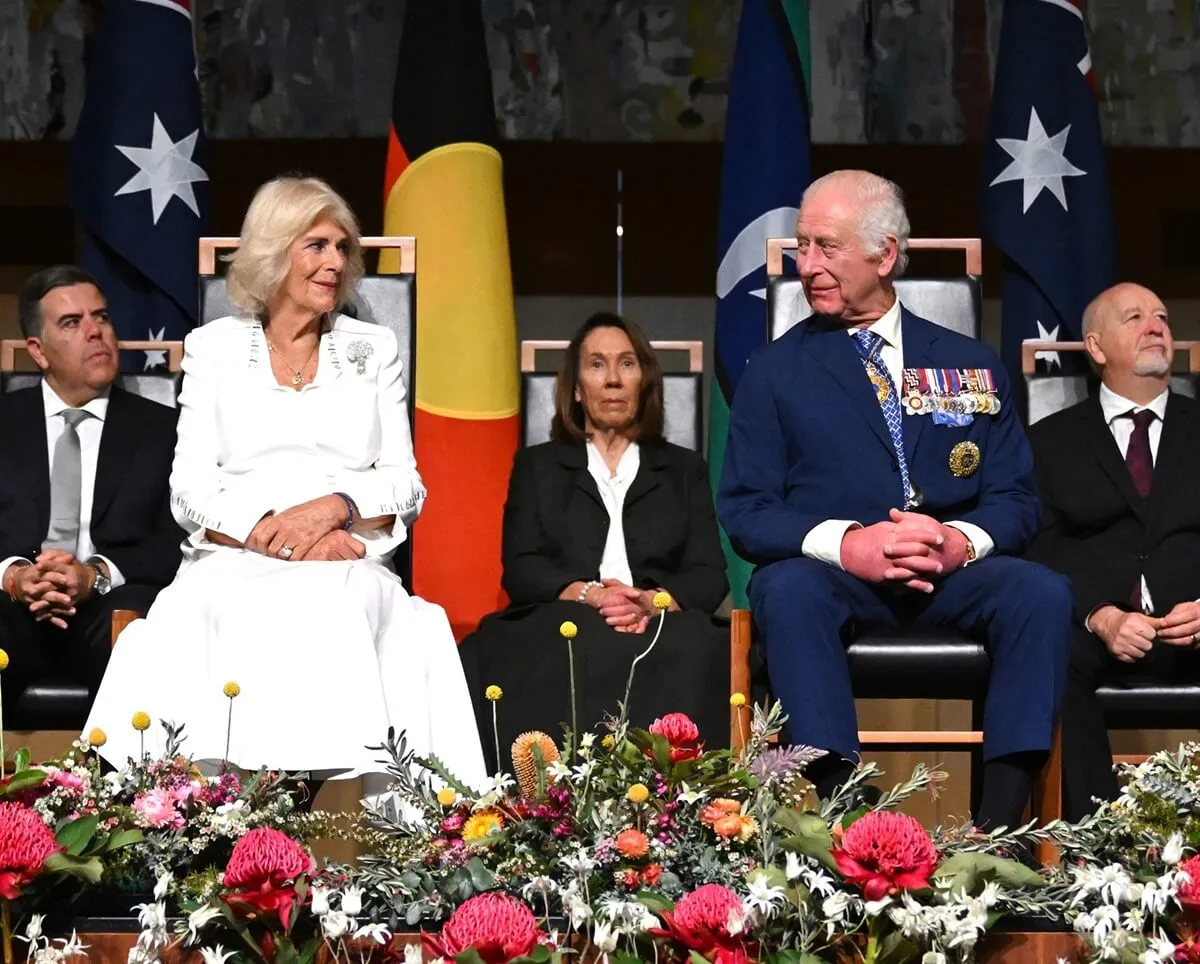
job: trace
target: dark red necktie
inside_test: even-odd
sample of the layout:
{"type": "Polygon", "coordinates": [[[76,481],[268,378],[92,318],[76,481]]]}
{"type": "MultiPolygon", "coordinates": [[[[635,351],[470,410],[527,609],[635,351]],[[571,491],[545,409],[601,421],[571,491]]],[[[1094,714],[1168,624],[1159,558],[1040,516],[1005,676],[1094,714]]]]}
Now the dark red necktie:
{"type": "MultiPolygon", "coordinates": [[[[1134,426],[1126,453],[1125,460],[1136,490],[1143,499],[1147,499],[1151,490],[1153,471],[1153,460],[1149,437],[1149,426],[1156,417],[1154,412],[1146,409],[1124,413],[1123,417],[1131,418],[1134,426]]],[[[1133,611],[1142,611],[1143,607],[1141,574],[1139,573],[1131,597],[1131,607],[1133,611]]]]}

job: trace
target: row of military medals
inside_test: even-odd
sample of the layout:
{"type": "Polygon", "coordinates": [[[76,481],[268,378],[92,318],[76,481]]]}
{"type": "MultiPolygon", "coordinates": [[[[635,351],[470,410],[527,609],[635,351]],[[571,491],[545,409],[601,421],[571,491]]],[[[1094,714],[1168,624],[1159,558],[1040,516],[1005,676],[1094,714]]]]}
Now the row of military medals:
{"type": "Polygon", "coordinates": [[[904,389],[902,403],[907,413],[915,415],[934,415],[943,414],[953,416],[997,413],[1001,407],[991,370],[986,369],[904,369],[903,374],[904,389]]]}

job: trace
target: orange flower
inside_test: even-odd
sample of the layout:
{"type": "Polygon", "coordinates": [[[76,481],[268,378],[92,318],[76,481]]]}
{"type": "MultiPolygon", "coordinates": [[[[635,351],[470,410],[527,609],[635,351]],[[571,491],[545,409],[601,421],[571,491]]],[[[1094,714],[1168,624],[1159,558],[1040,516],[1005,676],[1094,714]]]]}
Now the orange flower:
{"type": "Polygon", "coordinates": [[[639,859],[645,856],[649,848],[649,841],[645,834],[638,830],[630,828],[623,831],[616,837],[615,842],[618,851],[626,857],[633,859],[639,859]]]}
{"type": "Polygon", "coordinates": [[[639,876],[642,884],[649,887],[653,887],[657,885],[661,879],[663,870],[660,864],[653,862],[644,867],[639,876]]]}
{"type": "Polygon", "coordinates": [[[742,805],[737,801],[726,798],[717,798],[703,808],[700,817],[703,823],[711,827],[724,816],[739,813],[742,805]]]}
{"type": "Polygon", "coordinates": [[[739,836],[742,830],[742,818],[740,814],[728,814],[719,818],[713,825],[714,832],[719,836],[730,838],[739,836]]]}

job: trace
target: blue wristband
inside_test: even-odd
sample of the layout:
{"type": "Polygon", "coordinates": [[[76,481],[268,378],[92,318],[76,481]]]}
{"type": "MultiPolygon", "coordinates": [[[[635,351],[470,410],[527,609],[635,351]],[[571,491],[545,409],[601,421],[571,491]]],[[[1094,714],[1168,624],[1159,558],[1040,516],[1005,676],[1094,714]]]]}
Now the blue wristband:
{"type": "Polygon", "coordinates": [[[353,500],[347,494],[340,492],[332,493],[339,497],[345,504],[347,511],[348,517],[345,523],[341,529],[348,532],[352,529],[357,508],[353,500]]]}

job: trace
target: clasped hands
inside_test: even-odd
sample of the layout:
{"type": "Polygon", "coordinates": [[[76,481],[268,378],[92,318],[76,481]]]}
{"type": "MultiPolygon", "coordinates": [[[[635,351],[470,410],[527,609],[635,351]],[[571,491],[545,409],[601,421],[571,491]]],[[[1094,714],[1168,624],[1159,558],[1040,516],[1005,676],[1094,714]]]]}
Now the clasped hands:
{"type": "Polygon", "coordinates": [[[967,538],[961,531],[941,523],[929,516],[892,508],[889,520],[863,527],[846,530],[841,545],[841,560],[844,570],[867,582],[900,585],[924,593],[932,593],[935,579],[944,577],[960,568],[967,559],[967,538]]]}
{"type": "Polygon", "coordinates": [[[291,562],[304,561],[352,561],[365,557],[365,544],[342,528],[347,519],[346,503],[337,495],[327,495],[262,517],[249,534],[244,544],[211,530],[206,534],[211,542],[247,549],[291,562]]]}
{"type": "Polygon", "coordinates": [[[1180,602],[1164,616],[1156,617],[1137,612],[1127,612],[1113,605],[1102,606],[1090,615],[1088,623],[1094,633],[1102,639],[1110,653],[1120,662],[1131,663],[1144,657],[1152,648],[1155,639],[1172,646],[1191,647],[1197,645],[1196,638],[1200,633],[1200,602],[1180,602]]]}
{"type": "Polygon", "coordinates": [[[67,629],[67,620],[75,615],[77,605],[89,596],[94,587],[96,575],[90,566],[76,559],[73,554],[61,549],[47,549],[40,553],[31,565],[21,566],[11,577],[11,590],[16,599],[28,608],[38,622],[46,621],[60,629],[67,629]]]}
{"type": "MultiPolygon", "coordinates": [[[[640,590],[614,579],[602,579],[602,589],[592,589],[588,594],[586,601],[599,611],[609,625],[619,632],[641,633],[645,631],[654,612],[653,599],[658,590],[640,590]]],[[[673,600],[670,609],[675,612],[680,608],[673,600]]]]}

